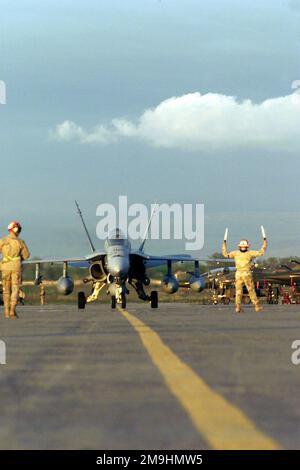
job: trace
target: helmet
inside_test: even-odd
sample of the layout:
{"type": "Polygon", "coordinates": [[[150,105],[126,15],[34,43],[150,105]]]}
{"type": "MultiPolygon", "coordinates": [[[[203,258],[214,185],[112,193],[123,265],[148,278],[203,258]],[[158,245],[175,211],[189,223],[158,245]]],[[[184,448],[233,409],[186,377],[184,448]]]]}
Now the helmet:
{"type": "Polygon", "coordinates": [[[8,226],[8,231],[17,234],[21,232],[22,228],[20,223],[16,221],[12,221],[8,226]]]}
{"type": "Polygon", "coordinates": [[[238,245],[239,248],[249,248],[249,243],[247,239],[244,239],[240,240],[240,241],[238,245]]]}

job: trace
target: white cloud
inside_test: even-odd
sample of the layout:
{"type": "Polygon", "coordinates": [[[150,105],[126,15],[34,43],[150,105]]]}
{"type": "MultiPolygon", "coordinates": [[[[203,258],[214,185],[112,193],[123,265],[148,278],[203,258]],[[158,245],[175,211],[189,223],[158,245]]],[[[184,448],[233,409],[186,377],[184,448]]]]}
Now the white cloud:
{"type": "Polygon", "coordinates": [[[53,133],[51,134],[58,140],[63,141],[80,140],[84,138],[85,134],[82,128],[78,126],[73,122],[69,120],[65,121],[61,124],[57,125],[53,133]]]}
{"type": "Polygon", "coordinates": [[[142,140],[156,147],[187,149],[197,151],[206,151],[237,148],[278,149],[300,150],[300,93],[295,93],[282,97],[272,98],[258,104],[254,103],[250,100],[238,101],[235,97],[212,93],[202,95],[197,92],[177,97],[173,97],[162,102],[155,108],[146,110],[135,122],[124,119],[113,119],[109,125],[99,125],[90,131],[86,131],[72,121],[66,121],[56,126],[52,134],[58,141],[77,141],[84,144],[89,143],[107,144],[116,141],[121,138],[142,140]]]}
{"type": "Polygon", "coordinates": [[[73,141],[78,141],[82,143],[94,143],[107,144],[115,140],[115,137],[113,132],[102,125],[97,126],[90,132],[85,132],[82,128],[72,121],[68,120],[62,123],[57,125],[55,129],[50,134],[53,139],[60,141],[64,141],[68,142],[73,141]]]}

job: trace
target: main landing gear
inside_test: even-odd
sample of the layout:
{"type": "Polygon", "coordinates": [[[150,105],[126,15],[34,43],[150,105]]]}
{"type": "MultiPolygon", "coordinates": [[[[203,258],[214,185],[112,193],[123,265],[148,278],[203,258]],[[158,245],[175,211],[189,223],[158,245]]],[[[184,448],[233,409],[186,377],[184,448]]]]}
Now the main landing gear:
{"type": "Polygon", "coordinates": [[[78,295],[78,309],[85,309],[86,303],[86,297],[84,292],[79,292],[78,295]]]}
{"type": "Polygon", "coordinates": [[[131,279],[129,282],[135,290],[139,298],[140,299],[144,301],[150,301],[151,308],[158,308],[158,295],[157,291],[151,291],[151,292],[150,296],[146,294],[145,289],[144,291],[144,286],[141,280],[135,280],[131,279]]]}
{"type": "Polygon", "coordinates": [[[152,291],[150,295],[150,300],[151,308],[158,308],[158,295],[157,291],[152,291]]]}

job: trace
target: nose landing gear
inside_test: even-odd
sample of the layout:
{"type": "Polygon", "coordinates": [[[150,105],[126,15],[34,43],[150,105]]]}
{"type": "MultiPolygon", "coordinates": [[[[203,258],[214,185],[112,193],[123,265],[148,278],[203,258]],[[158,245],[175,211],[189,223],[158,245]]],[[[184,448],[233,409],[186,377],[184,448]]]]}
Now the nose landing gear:
{"type": "MultiPolygon", "coordinates": [[[[122,309],[125,309],[126,307],[126,294],[122,294],[120,304],[122,309]]],[[[115,295],[111,296],[111,308],[114,309],[116,308],[117,304],[117,300],[115,295]]]]}

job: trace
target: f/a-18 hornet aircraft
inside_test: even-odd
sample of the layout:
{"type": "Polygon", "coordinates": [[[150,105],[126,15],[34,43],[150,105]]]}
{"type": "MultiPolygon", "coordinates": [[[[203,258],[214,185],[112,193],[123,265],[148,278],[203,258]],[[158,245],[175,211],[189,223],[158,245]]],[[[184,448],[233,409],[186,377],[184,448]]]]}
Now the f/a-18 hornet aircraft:
{"type": "Polygon", "coordinates": [[[132,250],[130,242],[125,235],[119,228],[115,228],[108,236],[104,244],[104,250],[96,250],[77,202],[75,201],[78,213],[90,245],[91,253],[83,258],[59,258],[32,260],[24,261],[24,264],[36,264],[35,279],[35,285],[41,284],[42,278],[40,271],[40,264],[54,264],[59,263],[63,264],[63,273],[57,282],[58,293],[65,295],[72,294],[74,287],[74,282],[68,274],[68,266],[89,268],[90,278],[82,280],[86,282],[92,282],[92,293],[86,297],[84,292],[78,292],[78,309],[84,309],[87,303],[97,300],[101,290],[106,287],[111,297],[111,307],[115,308],[117,304],[126,307],[126,297],[128,293],[127,285],[132,286],[141,300],[149,301],[152,308],[158,308],[158,291],[153,291],[148,296],[143,288],[151,283],[146,271],[149,268],[167,264],[167,274],[163,280],[162,285],[164,291],[172,295],[179,289],[179,282],[172,273],[172,262],[194,262],[195,269],[189,280],[189,287],[196,292],[201,292],[205,287],[205,279],[200,275],[199,262],[225,261],[224,260],[200,259],[194,258],[187,254],[156,256],[149,255],[144,252],[144,246],[155,208],[153,209],[144,238],[138,250],[132,250]]]}

